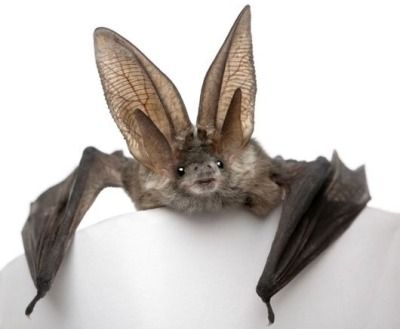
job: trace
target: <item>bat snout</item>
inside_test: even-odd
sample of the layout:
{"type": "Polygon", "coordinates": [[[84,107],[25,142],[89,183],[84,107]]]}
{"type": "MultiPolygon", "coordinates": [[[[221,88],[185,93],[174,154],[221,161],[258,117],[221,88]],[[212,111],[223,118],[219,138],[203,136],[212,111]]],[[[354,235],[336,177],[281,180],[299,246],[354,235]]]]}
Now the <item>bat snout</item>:
{"type": "Polygon", "coordinates": [[[198,178],[198,180],[202,180],[212,178],[217,174],[217,171],[218,167],[212,162],[205,162],[207,163],[195,164],[193,166],[193,170],[195,174],[198,178]]]}

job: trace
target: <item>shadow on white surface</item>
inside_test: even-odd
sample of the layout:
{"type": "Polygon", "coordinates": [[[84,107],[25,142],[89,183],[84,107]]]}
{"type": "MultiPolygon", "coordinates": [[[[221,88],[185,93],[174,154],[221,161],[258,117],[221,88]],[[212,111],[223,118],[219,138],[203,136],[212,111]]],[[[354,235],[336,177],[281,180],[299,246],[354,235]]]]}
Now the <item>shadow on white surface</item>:
{"type": "MultiPolygon", "coordinates": [[[[165,209],[156,209],[119,216],[77,232],[75,239],[48,295],[38,303],[30,319],[24,315],[25,308],[36,292],[30,277],[24,256],[20,256],[4,268],[0,275],[0,328],[42,328],[95,329],[116,328],[195,328],[241,329],[248,328],[265,328],[267,321],[267,309],[254,290],[264,266],[277,225],[280,212],[279,208],[267,220],[259,220],[244,212],[238,211],[209,216],[205,215],[188,217],[165,209]]],[[[273,328],[353,328],[400,328],[400,285],[399,280],[400,216],[367,207],[345,234],[271,300],[277,318],[273,328]]]]}

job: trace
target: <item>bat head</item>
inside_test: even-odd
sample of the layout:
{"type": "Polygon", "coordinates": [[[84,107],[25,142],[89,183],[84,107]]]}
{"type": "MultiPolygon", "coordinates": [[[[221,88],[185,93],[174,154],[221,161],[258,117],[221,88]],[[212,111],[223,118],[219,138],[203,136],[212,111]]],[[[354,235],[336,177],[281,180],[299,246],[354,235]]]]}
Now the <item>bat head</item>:
{"type": "Polygon", "coordinates": [[[137,48],[117,33],[105,28],[97,28],[94,34],[96,61],[109,108],[114,119],[126,140],[129,150],[138,162],[161,180],[167,180],[181,195],[204,196],[220,193],[233,193],[232,179],[237,171],[244,172],[240,165],[249,165],[242,158],[249,155],[249,147],[254,124],[254,105],[256,89],[255,71],[253,61],[250,22],[250,9],[247,5],[237,18],[205,77],[201,93],[199,111],[195,128],[191,123],[181,97],[174,84],[137,48]]]}
{"type": "Polygon", "coordinates": [[[229,179],[229,172],[228,167],[225,166],[225,160],[222,155],[217,153],[212,145],[203,144],[198,138],[190,138],[185,144],[183,149],[179,154],[174,171],[176,187],[183,193],[201,196],[207,195],[224,190],[225,186],[229,179]]]}

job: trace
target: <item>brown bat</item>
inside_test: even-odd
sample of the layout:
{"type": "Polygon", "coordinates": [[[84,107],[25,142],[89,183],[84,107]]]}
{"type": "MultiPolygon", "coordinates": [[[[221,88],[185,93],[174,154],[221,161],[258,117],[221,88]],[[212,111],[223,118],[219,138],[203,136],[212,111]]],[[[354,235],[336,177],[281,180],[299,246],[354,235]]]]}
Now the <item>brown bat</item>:
{"type": "Polygon", "coordinates": [[[250,9],[247,5],[239,15],[207,73],[203,84],[196,126],[191,125],[181,97],[173,83],[137,48],[118,34],[106,28],[95,29],[94,36],[96,61],[109,109],[135,159],[125,157],[120,150],[108,155],[92,147],[85,148],[79,165],[66,179],[44,192],[31,206],[30,213],[22,233],[26,256],[37,294],[25,311],[29,316],[36,303],[49,290],[80,221],[101,190],[106,187],[123,187],[138,209],[166,207],[189,213],[217,211],[227,207],[245,208],[257,216],[265,217],[278,205],[283,202],[281,220],[264,270],[257,287],[257,292],[268,306],[269,322],[275,321],[270,302],[271,297],[287,283],[346,229],[370,199],[363,166],[354,172],[346,168],[335,153],[331,162],[321,157],[311,163],[269,157],[257,142],[252,139],[256,85],[250,25],[250,9]]]}

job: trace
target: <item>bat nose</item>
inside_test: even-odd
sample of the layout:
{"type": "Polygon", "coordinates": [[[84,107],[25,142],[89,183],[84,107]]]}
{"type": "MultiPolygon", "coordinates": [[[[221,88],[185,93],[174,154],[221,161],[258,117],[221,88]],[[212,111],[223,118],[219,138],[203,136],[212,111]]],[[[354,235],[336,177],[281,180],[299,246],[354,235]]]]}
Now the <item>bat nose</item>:
{"type": "Polygon", "coordinates": [[[214,176],[216,172],[216,170],[212,163],[208,162],[204,163],[195,165],[193,169],[196,171],[199,176],[203,177],[207,177],[214,176]]]}
{"type": "Polygon", "coordinates": [[[215,175],[216,171],[215,165],[214,167],[211,163],[206,163],[204,167],[204,172],[207,176],[211,176],[215,175]]]}

